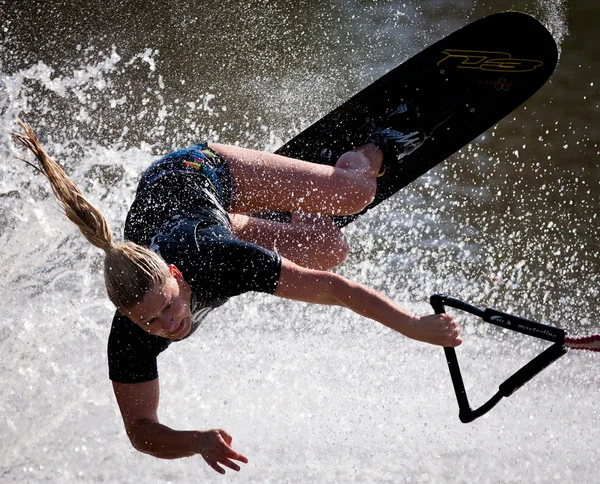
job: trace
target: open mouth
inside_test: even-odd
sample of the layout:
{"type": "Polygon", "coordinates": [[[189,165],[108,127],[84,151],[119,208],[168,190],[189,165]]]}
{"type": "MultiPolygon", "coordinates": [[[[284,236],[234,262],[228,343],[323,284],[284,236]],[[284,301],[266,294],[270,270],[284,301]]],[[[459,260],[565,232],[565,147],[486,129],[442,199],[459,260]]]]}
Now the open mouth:
{"type": "Polygon", "coordinates": [[[179,334],[183,329],[185,325],[185,321],[186,320],[182,319],[174,330],[170,332],[169,333],[170,336],[173,337],[179,334]]]}

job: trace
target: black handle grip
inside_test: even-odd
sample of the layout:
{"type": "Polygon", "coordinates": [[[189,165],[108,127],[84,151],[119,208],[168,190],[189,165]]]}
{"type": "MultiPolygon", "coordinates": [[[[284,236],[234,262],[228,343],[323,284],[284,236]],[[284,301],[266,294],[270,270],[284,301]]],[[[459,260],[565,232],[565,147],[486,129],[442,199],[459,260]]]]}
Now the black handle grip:
{"type": "Polygon", "coordinates": [[[510,377],[499,386],[499,391],[503,397],[508,397],[526,383],[548,366],[562,356],[567,353],[567,349],[561,344],[555,343],[537,356],[510,377]]]}
{"type": "Polygon", "coordinates": [[[435,313],[436,314],[440,314],[445,313],[445,310],[446,296],[441,294],[435,294],[430,297],[430,303],[435,313]]]}
{"type": "Polygon", "coordinates": [[[564,344],[565,330],[536,322],[517,316],[495,310],[495,309],[488,308],[484,310],[483,321],[524,334],[560,344],[564,344]]]}
{"type": "Polygon", "coordinates": [[[564,330],[539,323],[488,308],[484,310],[460,300],[452,298],[439,294],[433,294],[430,299],[430,304],[436,314],[444,313],[446,305],[465,311],[480,317],[487,322],[528,335],[551,341],[555,343],[511,376],[499,386],[499,391],[485,403],[476,409],[471,409],[469,403],[457,358],[455,348],[445,347],[444,350],[459,408],[459,419],[464,423],[471,422],[491,410],[503,397],[507,397],[553,362],[565,354],[568,350],[563,346],[565,334],[564,330]]]}
{"type": "MultiPolygon", "coordinates": [[[[464,422],[463,418],[470,414],[471,410],[468,400],[455,349],[452,347],[444,347],[445,354],[459,408],[459,419],[464,422]]],[[[440,314],[445,313],[445,304],[447,301],[447,297],[440,294],[431,295],[430,303],[435,313],[440,314]]]]}

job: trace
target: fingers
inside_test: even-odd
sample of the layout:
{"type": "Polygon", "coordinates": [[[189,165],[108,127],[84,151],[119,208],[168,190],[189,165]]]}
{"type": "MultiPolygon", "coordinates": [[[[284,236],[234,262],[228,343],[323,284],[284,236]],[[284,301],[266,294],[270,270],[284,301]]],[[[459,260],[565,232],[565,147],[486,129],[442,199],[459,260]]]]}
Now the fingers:
{"type": "Polygon", "coordinates": [[[232,442],[232,438],[230,434],[228,434],[225,430],[219,429],[217,431],[228,446],[230,446],[232,442]]]}
{"type": "MultiPolygon", "coordinates": [[[[228,458],[212,459],[206,456],[203,456],[208,465],[216,471],[221,474],[225,474],[225,470],[219,465],[222,465],[228,468],[237,472],[241,470],[240,466],[228,458]]],[[[242,459],[236,459],[242,462],[247,463],[248,461],[245,457],[242,459]]]]}
{"type": "Polygon", "coordinates": [[[226,431],[220,429],[218,430],[225,444],[227,452],[227,458],[237,460],[244,463],[248,463],[248,459],[243,455],[238,453],[231,448],[232,438],[226,431]]]}
{"type": "Polygon", "coordinates": [[[241,470],[240,466],[228,459],[224,459],[220,461],[212,461],[206,458],[204,459],[212,469],[221,474],[225,474],[225,470],[218,464],[220,464],[233,470],[237,472],[241,470]]]}
{"type": "Polygon", "coordinates": [[[463,341],[459,338],[461,331],[459,325],[451,315],[444,313],[421,317],[421,327],[427,335],[421,340],[444,347],[454,347],[459,346],[463,341]]]}
{"type": "Polygon", "coordinates": [[[223,465],[237,472],[241,470],[240,466],[228,459],[224,459],[221,463],[223,465]]]}
{"type": "Polygon", "coordinates": [[[248,459],[244,456],[233,450],[230,446],[232,438],[228,433],[220,429],[203,432],[203,448],[200,453],[209,466],[217,472],[221,474],[225,474],[225,470],[223,466],[235,471],[240,471],[240,467],[234,460],[244,463],[248,463],[248,459]]]}
{"type": "Polygon", "coordinates": [[[206,458],[204,458],[208,465],[217,472],[221,474],[225,474],[225,470],[218,465],[216,461],[211,461],[205,457],[206,458]]]}
{"type": "Polygon", "coordinates": [[[444,334],[446,341],[442,346],[453,347],[459,346],[462,342],[462,339],[459,337],[461,330],[458,324],[452,316],[444,313],[439,315],[442,320],[444,330],[444,334]]]}
{"type": "Polygon", "coordinates": [[[233,449],[229,448],[229,451],[226,458],[236,460],[246,464],[247,462],[248,464],[248,459],[244,456],[234,451],[233,449]]]}

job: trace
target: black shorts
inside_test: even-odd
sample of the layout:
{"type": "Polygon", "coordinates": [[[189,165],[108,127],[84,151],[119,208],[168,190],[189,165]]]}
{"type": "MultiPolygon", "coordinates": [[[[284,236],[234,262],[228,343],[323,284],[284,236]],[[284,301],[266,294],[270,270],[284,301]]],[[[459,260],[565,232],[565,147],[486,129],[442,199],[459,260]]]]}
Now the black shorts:
{"type": "Polygon", "coordinates": [[[231,231],[231,227],[227,213],[234,195],[232,177],[226,161],[217,153],[207,147],[207,142],[168,154],[156,161],[143,173],[137,188],[135,199],[128,214],[125,226],[125,238],[141,245],[149,246],[151,238],[156,235],[162,225],[177,215],[197,220],[204,226],[220,225],[231,231]]]}

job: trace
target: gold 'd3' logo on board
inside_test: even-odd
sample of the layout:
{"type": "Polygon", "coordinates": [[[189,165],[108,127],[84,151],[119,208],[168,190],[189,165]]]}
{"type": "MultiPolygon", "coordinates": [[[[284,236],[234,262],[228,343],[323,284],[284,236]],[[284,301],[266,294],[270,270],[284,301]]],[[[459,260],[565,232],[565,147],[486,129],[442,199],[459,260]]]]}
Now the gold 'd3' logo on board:
{"type": "Polygon", "coordinates": [[[472,51],[466,50],[444,49],[442,53],[446,56],[438,62],[438,66],[442,65],[446,68],[454,67],[464,69],[475,69],[487,71],[508,73],[511,72],[527,72],[532,71],[544,64],[540,60],[512,58],[511,54],[504,52],[472,51]]]}

